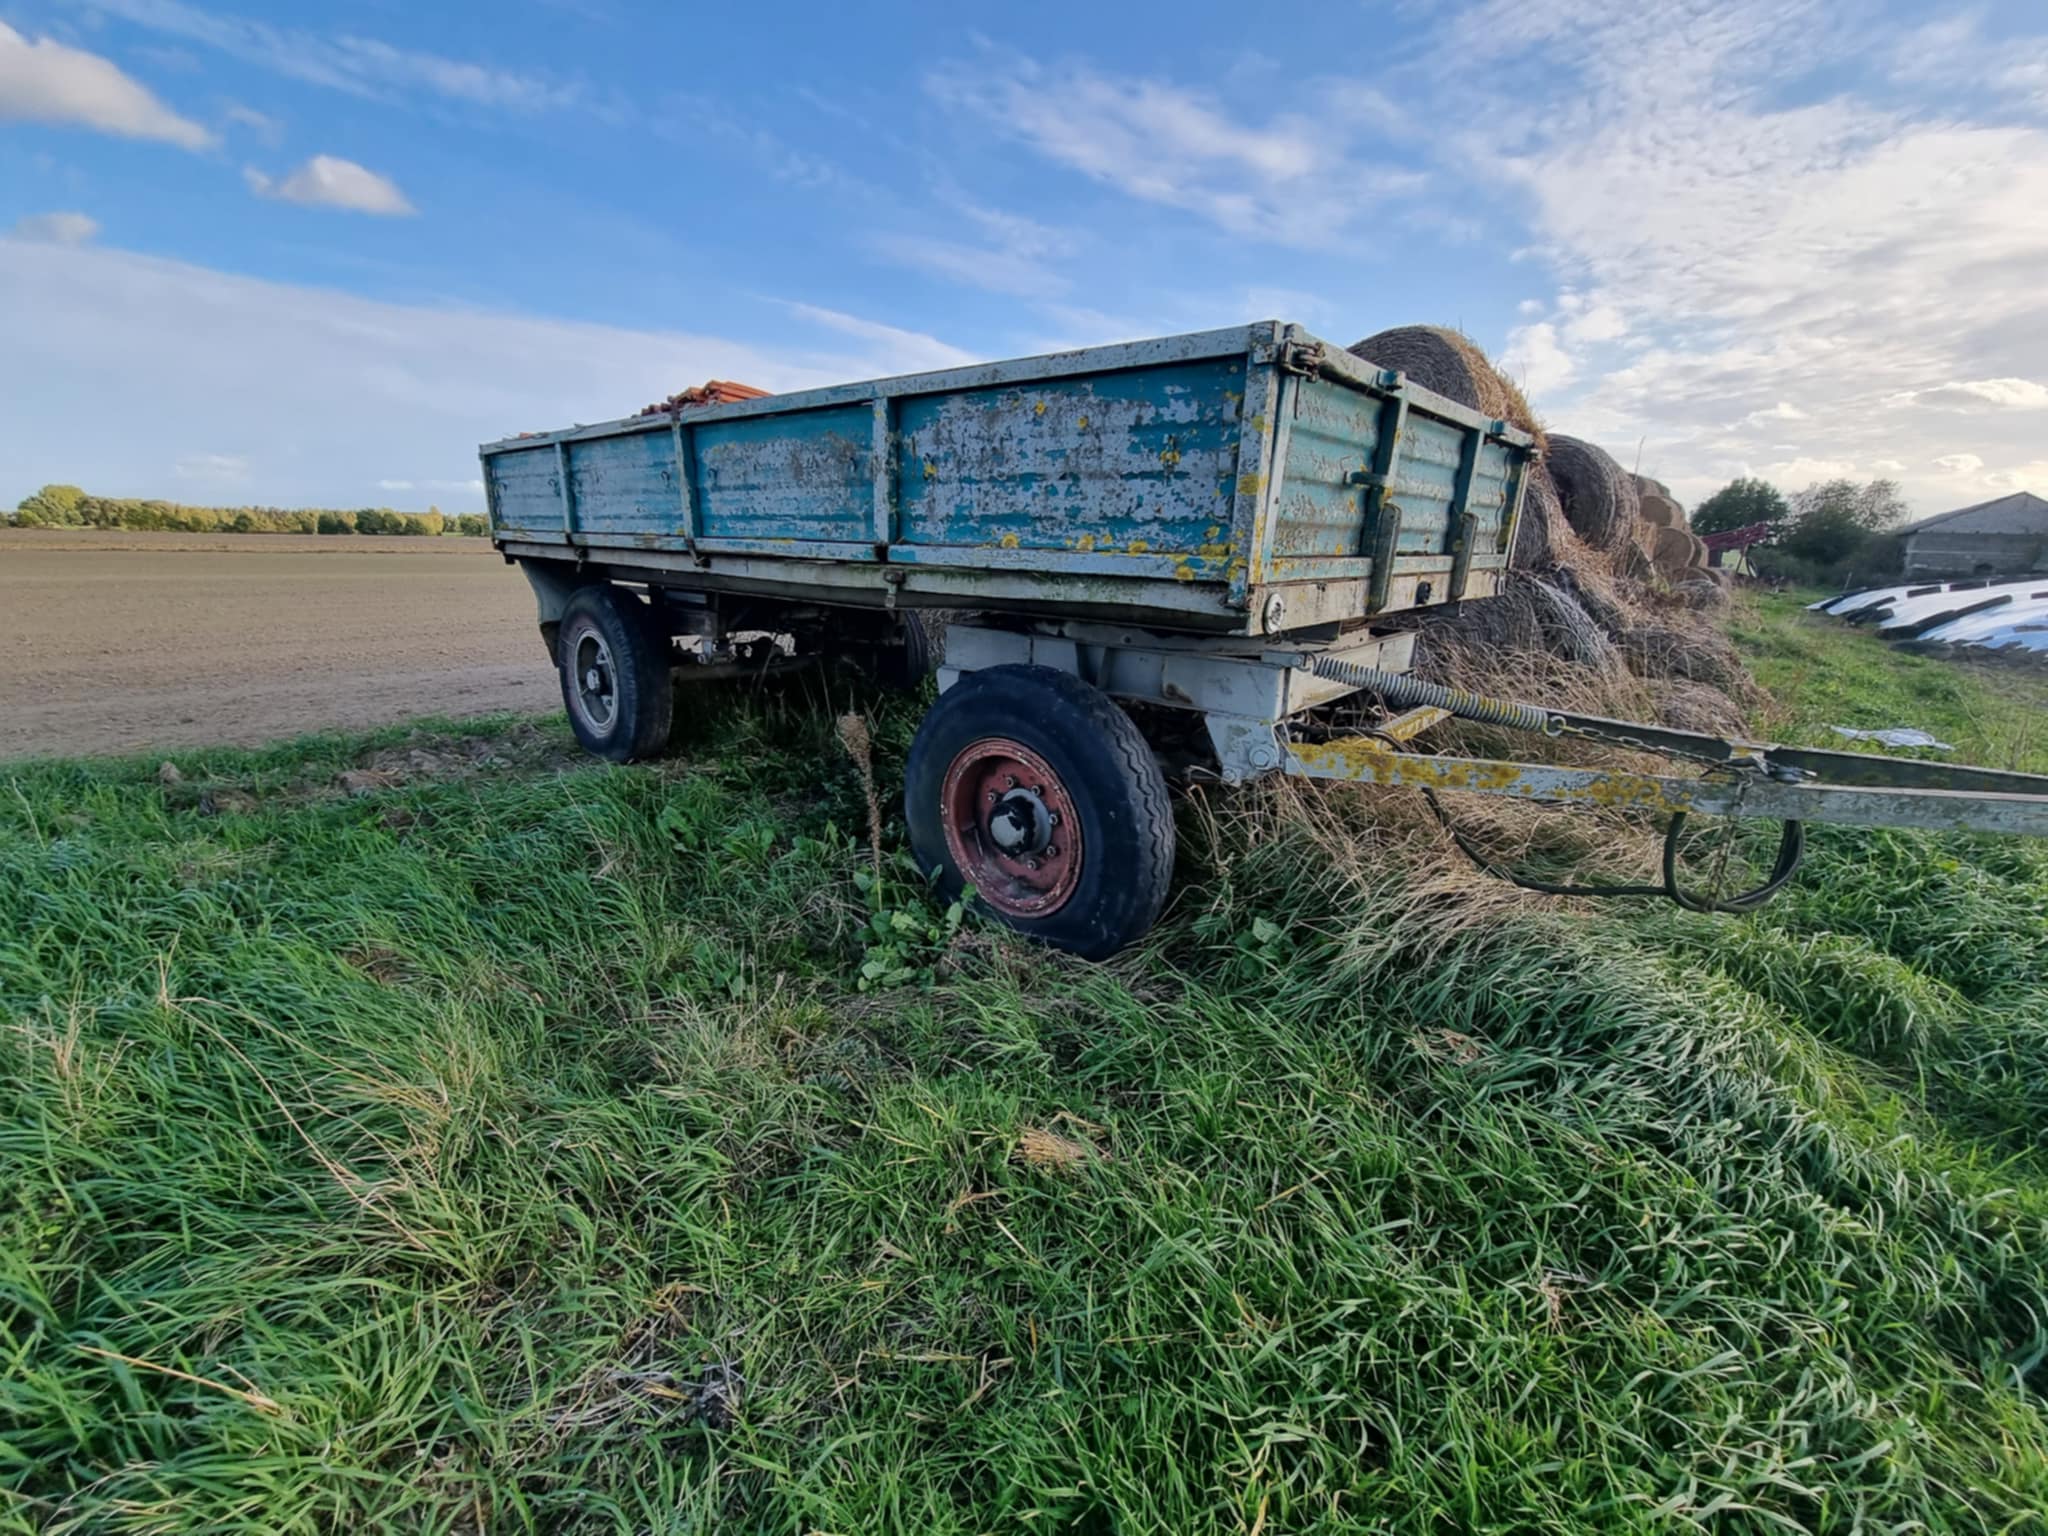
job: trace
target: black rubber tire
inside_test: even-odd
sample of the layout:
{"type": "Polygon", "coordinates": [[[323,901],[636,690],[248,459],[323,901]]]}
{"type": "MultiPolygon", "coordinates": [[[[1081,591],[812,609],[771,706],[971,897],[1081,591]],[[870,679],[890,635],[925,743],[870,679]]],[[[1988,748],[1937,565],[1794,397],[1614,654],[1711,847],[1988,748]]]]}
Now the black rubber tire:
{"type": "Polygon", "coordinates": [[[912,743],[906,768],[905,809],[912,852],[922,870],[939,872],[938,887],[949,900],[959,895],[966,881],[951,860],[942,823],[942,786],[958,753],[985,737],[1011,737],[1042,756],[1069,790],[1081,823],[1086,852],[1077,888],[1059,909],[1042,917],[1014,917],[980,903],[981,910],[1027,936],[1084,958],[1103,959],[1143,937],[1158,919],[1172,882],[1176,837],[1167,786],[1156,760],[1134,721],[1103,693],[1072,674],[1043,667],[1008,665],[968,673],[944,693],[926,714],[912,743]]]}
{"type": "Polygon", "coordinates": [[[617,763],[658,757],[668,746],[672,726],[671,643],[648,606],[633,594],[605,582],[578,588],[565,607],[554,648],[565,709],[577,740],[591,754],[617,763]],[[608,721],[598,720],[578,702],[577,657],[586,634],[599,639],[610,656],[613,705],[608,721]]]}

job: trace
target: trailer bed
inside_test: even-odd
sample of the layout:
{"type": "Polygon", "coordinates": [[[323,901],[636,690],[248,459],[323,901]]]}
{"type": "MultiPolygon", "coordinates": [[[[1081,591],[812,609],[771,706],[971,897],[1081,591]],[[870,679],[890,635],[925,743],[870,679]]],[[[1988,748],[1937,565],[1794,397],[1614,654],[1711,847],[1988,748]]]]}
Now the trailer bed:
{"type": "Polygon", "coordinates": [[[480,449],[494,542],[510,557],[529,563],[592,562],[669,586],[760,593],[849,606],[965,606],[1140,621],[1162,628],[1258,636],[1493,594],[1506,567],[1532,447],[1528,434],[1430,392],[1279,321],[828,388],[511,438],[480,449]]]}

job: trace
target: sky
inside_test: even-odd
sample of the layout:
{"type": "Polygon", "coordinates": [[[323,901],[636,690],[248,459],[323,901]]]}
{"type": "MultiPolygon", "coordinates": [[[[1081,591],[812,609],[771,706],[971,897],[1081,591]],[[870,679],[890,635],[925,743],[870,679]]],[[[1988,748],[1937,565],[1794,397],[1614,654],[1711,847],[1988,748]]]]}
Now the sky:
{"type": "Polygon", "coordinates": [[[780,390],[1277,317],[1341,345],[1396,323],[1458,325],[1504,363],[1550,427],[1592,439],[1693,503],[1736,475],[1763,475],[1790,492],[1831,476],[1896,479],[1918,513],[2048,486],[2048,2],[1925,5],[1878,0],[1356,0],[1280,8],[1170,3],[652,5],[606,0],[316,4],[231,0],[0,0],[0,505],[51,481],[194,503],[481,508],[475,445],[516,432],[611,419],[712,376],[780,390]]]}

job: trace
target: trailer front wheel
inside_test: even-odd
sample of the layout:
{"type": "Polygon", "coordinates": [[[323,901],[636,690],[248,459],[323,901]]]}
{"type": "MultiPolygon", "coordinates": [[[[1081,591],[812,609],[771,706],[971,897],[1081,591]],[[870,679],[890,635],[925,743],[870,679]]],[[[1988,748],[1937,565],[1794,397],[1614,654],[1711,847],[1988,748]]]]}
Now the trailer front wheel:
{"type": "Polygon", "coordinates": [[[941,891],[951,898],[970,885],[980,907],[1020,933],[1088,958],[1103,958],[1144,936],[1164,905],[1173,868],[1175,835],[1164,777],[1135,723],[1105,695],[1076,676],[1041,667],[1001,666],[965,674],[928,712],[911,747],[906,775],[906,815],[913,852],[923,870],[938,870],[941,891]]]}
{"type": "Polygon", "coordinates": [[[573,732],[586,751],[617,763],[656,757],[668,746],[672,720],[670,648],[667,636],[641,599],[610,584],[598,583],[579,588],[568,601],[553,645],[564,702],[573,732]]]}

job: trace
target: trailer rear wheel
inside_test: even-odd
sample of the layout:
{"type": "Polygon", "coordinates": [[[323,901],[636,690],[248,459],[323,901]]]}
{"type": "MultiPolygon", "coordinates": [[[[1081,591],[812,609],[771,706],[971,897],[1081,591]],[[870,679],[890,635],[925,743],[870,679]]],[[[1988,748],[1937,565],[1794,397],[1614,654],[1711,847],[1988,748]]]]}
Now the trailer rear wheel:
{"type": "Polygon", "coordinates": [[[979,907],[1021,933],[1088,958],[1104,958],[1143,936],[1158,918],[1170,884],[1176,840],[1166,785],[1155,759],[1133,721],[1102,692],[1070,674],[1033,666],[1001,666],[966,674],[928,711],[912,745],[906,772],[906,813],[913,853],[923,870],[938,869],[940,890],[950,898],[972,885],[979,907]]]}
{"type": "Polygon", "coordinates": [[[618,763],[657,757],[668,745],[672,720],[670,642],[653,614],[638,598],[614,586],[601,583],[579,588],[567,602],[554,646],[565,708],[576,739],[592,754],[618,763]]]}

